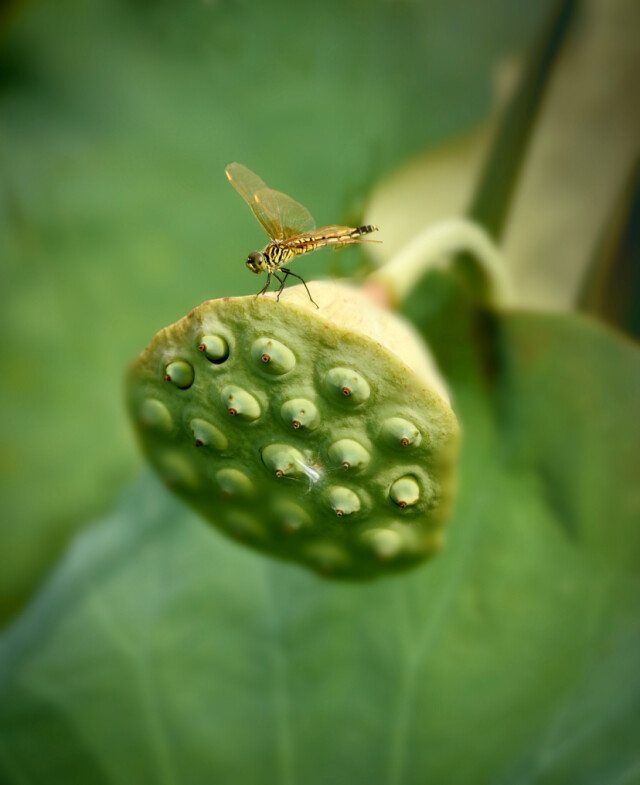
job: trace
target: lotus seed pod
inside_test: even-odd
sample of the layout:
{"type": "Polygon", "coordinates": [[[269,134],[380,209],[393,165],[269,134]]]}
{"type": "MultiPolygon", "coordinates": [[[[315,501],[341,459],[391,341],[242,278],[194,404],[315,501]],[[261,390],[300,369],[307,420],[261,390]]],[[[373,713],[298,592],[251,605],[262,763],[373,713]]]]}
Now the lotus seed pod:
{"type": "Polygon", "coordinates": [[[458,428],[445,388],[419,338],[401,319],[370,302],[365,294],[344,285],[313,282],[309,285],[319,309],[309,301],[304,287],[291,287],[280,296],[225,298],[206,302],[182,320],[160,332],[133,365],[128,382],[128,405],[145,455],[171,488],[224,533],[263,552],[292,561],[335,579],[368,579],[407,569],[437,552],[453,497],[458,428]],[[179,362],[192,369],[192,379],[181,364],[179,381],[172,364],[179,362]],[[171,383],[164,382],[171,366],[171,383]]]}

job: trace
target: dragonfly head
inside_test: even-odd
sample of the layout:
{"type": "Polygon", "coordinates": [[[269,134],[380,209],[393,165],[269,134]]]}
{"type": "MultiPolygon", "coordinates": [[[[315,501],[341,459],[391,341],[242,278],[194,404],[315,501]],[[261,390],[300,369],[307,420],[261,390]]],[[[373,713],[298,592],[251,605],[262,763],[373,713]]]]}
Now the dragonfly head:
{"type": "Polygon", "coordinates": [[[255,251],[249,254],[246,264],[251,271],[256,274],[264,272],[267,268],[267,263],[265,255],[261,252],[255,251]]]}

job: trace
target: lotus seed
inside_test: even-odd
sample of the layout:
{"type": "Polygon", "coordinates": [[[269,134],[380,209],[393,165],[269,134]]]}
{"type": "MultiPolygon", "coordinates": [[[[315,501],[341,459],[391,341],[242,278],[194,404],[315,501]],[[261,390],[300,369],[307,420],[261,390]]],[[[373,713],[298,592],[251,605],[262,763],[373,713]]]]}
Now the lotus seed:
{"type": "Polygon", "coordinates": [[[173,384],[181,389],[186,389],[190,387],[194,380],[194,371],[192,366],[185,361],[180,360],[169,363],[166,367],[165,370],[164,380],[173,384]]]}
{"type": "Polygon", "coordinates": [[[351,439],[341,439],[332,444],[329,448],[328,454],[330,460],[333,464],[341,466],[345,470],[358,471],[366,468],[370,461],[370,454],[363,446],[356,441],[351,439]]]}
{"type": "Polygon", "coordinates": [[[407,420],[399,417],[393,417],[386,420],[382,426],[381,433],[384,440],[391,446],[405,449],[411,447],[417,447],[420,443],[422,438],[420,432],[416,426],[407,420]]]}
{"type": "Polygon", "coordinates": [[[251,348],[251,355],[254,360],[259,363],[262,369],[273,375],[281,375],[285,374],[293,369],[296,363],[295,357],[293,353],[288,347],[276,340],[264,337],[261,337],[254,341],[251,348]]]}
{"type": "Polygon", "coordinates": [[[241,419],[246,420],[255,420],[260,416],[261,412],[260,406],[256,398],[248,392],[242,388],[234,385],[227,385],[220,391],[220,397],[230,416],[237,416],[241,419]]]}
{"type": "Polygon", "coordinates": [[[190,421],[190,428],[194,438],[197,447],[205,446],[220,451],[227,449],[228,445],[228,440],[222,431],[212,424],[205,420],[197,418],[190,421]]]}
{"type": "Polygon", "coordinates": [[[243,510],[233,509],[228,512],[226,518],[227,524],[233,536],[240,540],[265,540],[266,531],[257,518],[243,510]]]}
{"type": "Polygon", "coordinates": [[[336,367],[327,372],[325,379],[325,386],[334,399],[347,398],[351,404],[357,405],[367,400],[370,395],[370,389],[369,385],[365,379],[353,370],[341,367],[336,367]]]}
{"type": "Polygon", "coordinates": [[[304,549],[304,552],[317,570],[323,574],[328,575],[344,569],[349,565],[349,559],[347,553],[339,546],[335,543],[330,541],[319,540],[311,543],[304,549]]]}
{"type": "Polygon", "coordinates": [[[318,426],[320,419],[319,413],[315,404],[310,400],[303,398],[297,398],[285,402],[281,408],[281,415],[283,420],[295,429],[301,429],[314,430],[318,426]]]}
{"type": "Polygon", "coordinates": [[[296,449],[285,444],[271,444],[264,447],[261,451],[263,463],[279,478],[286,475],[291,476],[300,475],[304,473],[305,462],[301,453],[296,449]]]}
{"type": "Polygon", "coordinates": [[[420,487],[414,476],[407,475],[395,481],[392,485],[389,492],[390,497],[399,507],[404,508],[413,505],[419,500],[420,494],[420,487]]]}
{"type": "Polygon", "coordinates": [[[370,548],[379,559],[384,560],[391,558],[399,554],[403,546],[403,540],[401,535],[397,532],[391,529],[380,529],[367,530],[362,536],[364,544],[370,548]]]}
{"type": "Polygon", "coordinates": [[[191,490],[195,489],[199,484],[199,480],[198,475],[188,459],[180,453],[176,452],[169,452],[163,454],[160,460],[161,471],[166,483],[171,487],[181,488],[191,490]]]}
{"type": "Polygon", "coordinates": [[[356,493],[348,488],[340,486],[330,486],[326,492],[326,497],[330,506],[334,511],[337,517],[341,517],[352,514],[360,510],[360,500],[356,493]]]}
{"type": "Polygon", "coordinates": [[[229,348],[225,339],[218,335],[203,335],[199,341],[198,350],[204,353],[208,360],[215,364],[220,364],[226,361],[229,355],[229,348]]]}
{"type": "Polygon", "coordinates": [[[215,476],[223,496],[237,498],[245,498],[252,495],[254,488],[253,483],[247,475],[238,469],[229,467],[218,470],[215,476]]]}
{"type": "Polygon", "coordinates": [[[148,398],[143,401],[139,411],[139,421],[144,427],[163,432],[170,433],[173,429],[173,423],[171,415],[166,405],[160,401],[152,398],[148,398]]]}
{"type": "Polygon", "coordinates": [[[283,499],[275,503],[273,507],[274,516],[280,524],[285,532],[292,533],[300,531],[301,529],[310,527],[312,523],[310,515],[299,505],[286,499],[283,499]]]}

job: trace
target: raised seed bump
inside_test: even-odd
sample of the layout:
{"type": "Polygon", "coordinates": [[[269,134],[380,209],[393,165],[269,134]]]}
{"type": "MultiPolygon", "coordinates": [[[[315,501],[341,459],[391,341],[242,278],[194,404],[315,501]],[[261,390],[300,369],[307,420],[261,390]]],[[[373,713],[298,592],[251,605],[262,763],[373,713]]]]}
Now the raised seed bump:
{"type": "Polygon", "coordinates": [[[190,363],[182,360],[171,361],[165,368],[164,377],[165,381],[173,384],[181,389],[187,389],[193,384],[194,378],[194,370],[190,363]]]}
{"type": "Polygon", "coordinates": [[[182,453],[175,451],[163,453],[159,461],[161,474],[169,487],[192,490],[198,487],[200,483],[198,474],[190,462],[182,453]]]}
{"type": "Polygon", "coordinates": [[[342,367],[335,367],[327,372],[324,379],[326,389],[335,400],[348,399],[350,404],[355,405],[362,403],[370,397],[370,387],[367,381],[359,374],[354,370],[342,367]]]}
{"type": "Polygon", "coordinates": [[[231,509],[226,516],[226,521],[230,534],[235,538],[241,541],[260,541],[266,539],[267,532],[264,527],[256,517],[241,509],[231,509]]]}
{"type": "Polygon", "coordinates": [[[420,487],[415,477],[408,475],[397,479],[392,485],[389,491],[389,495],[393,502],[403,509],[407,507],[416,504],[420,497],[420,487]]]}
{"type": "Polygon", "coordinates": [[[281,407],[280,413],[283,420],[291,425],[295,430],[302,428],[308,430],[314,430],[318,425],[320,421],[320,416],[316,405],[310,400],[303,398],[297,398],[286,401],[281,407]]]}
{"type": "Polygon", "coordinates": [[[354,440],[350,439],[342,439],[335,442],[329,447],[328,454],[330,460],[333,464],[341,466],[344,470],[357,471],[362,470],[368,466],[371,457],[368,451],[361,444],[354,440]]]}
{"type": "Polygon", "coordinates": [[[350,560],[346,551],[336,543],[324,540],[316,540],[308,544],[304,549],[304,553],[317,571],[324,575],[330,575],[343,570],[349,565],[350,560]]]}
{"type": "Polygon", "coordinates": [[[333,510],[337,517],[342,517],[346,515],[350,515],[359,511],[361,506],[360,499],[356,493],[350,489],[342,486],[331,486],[325,492],[325,496],[329,505],[333,510]]]}
{"type": "Polygon", "coordinates": [[[226,385],[220,392],[220,397],[230,416],[237,416],[243,420],[255,420],[260,416],[261,412],[260,405],[256,398],[247,391],[240,387],[233,385],[226,385]]]}
{"type": "Polygon", "coordinates": [[[232,498],[247,498],[253,495],[254,489],[253,481],[243,472],[237,469],[230,467],[226,467],[217,471],[215,477],[221,492],[225,497],[232,498]]]}
{"type": "Polygon", "coordinates": [[[361,536],[362,542],[381,560],[386,560],[396,556],[403,550],[403,538],[399,533],[391,529],[378,528],[365,531],[361,536]]]}
{"type": "Polygon", "coordinates": [[[227,449],[228,445],[228,439],[222,431],[212,424],[205,420],[199,418],[195,418],[190,421],[189,426],[197,447],[205,446],[220,451],[227,449]]]}
{"type": "Polygon", "coordinates": [[[259,364],[261,368],[270,374],[277,375],[284,375],[290,371],[295,367],[296,361],[295,356],[289,348],[277,340],[265,337],[260,337],[254,341],[251,347],[251,355],[254,361],[259,364]]]}
{"type": "Polygon", "coordinates": [[[418,428],[412,423],[404,418],[396,417],[391,417],[384,421],[381,430],[381,434],[384,441],[392,447],[405,449],[411,447],[416,447],[421,443],[422,437],[418,428]]]}
{"type": "Polygon", "coordinates": [[[261,449],[262,460],[265,465],[269,469],[279,478],[286,476],[294,476],[304,474],[305,463],[302,454],[295,448],[285,444],[274,443],[266,446],[261,449]]]}
{"type": "Polygon", "coordinates": [[[299,505],[287,499],[282,499],[277,501],[273,506],[273,513],[276,520],[282,528],[288,534],[292,534],[297,532],[304,528],[308,528],[313,524],[310,515],[299,505]]]}
{"type": "Polygon", "coordinates": [[[198,344],[198,350],[204,354],[211,363],[220,364],[226,361],[229,356],[229,348],[226,340],[218,335],[208,334],[200,337],[198,344]]]}
{"type": "Polygon", "coordinates": [[[146,428],[169,434],[173,429],[173,422],[172,417],[166,405],[157,399],[147,398],[141,403],[138,416],[140,424],[146,428]]]}

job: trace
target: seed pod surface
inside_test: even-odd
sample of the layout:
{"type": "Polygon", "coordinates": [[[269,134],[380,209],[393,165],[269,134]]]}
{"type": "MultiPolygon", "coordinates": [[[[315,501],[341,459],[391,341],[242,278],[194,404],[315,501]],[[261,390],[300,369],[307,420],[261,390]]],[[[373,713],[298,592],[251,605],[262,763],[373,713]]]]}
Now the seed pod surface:
{"type": "Polygon", "coordinates": [[[225,298],[204,303],[179,322],[161,331],[133,364],[128,381],[128,405],[145,455],[168,485],[227,535],[269,554],[298,562],[330,578],[366,579],[403,570],[436,553],[453,495],[458,429],[443,383],[434,371],[426,351],[407,325],[347,287],[311,282],[318,310],[308,302],[303,287],[291,287],[277,302],[273,296],[225,298]]]}

